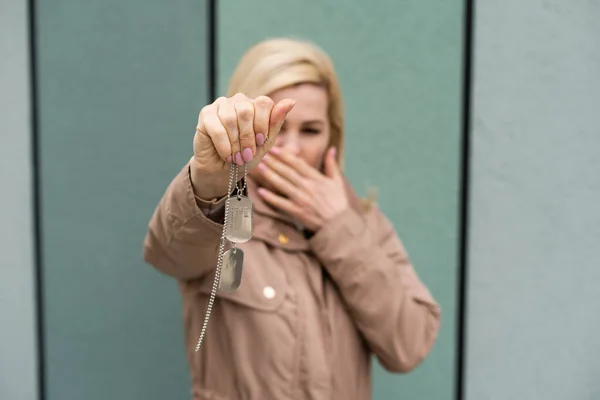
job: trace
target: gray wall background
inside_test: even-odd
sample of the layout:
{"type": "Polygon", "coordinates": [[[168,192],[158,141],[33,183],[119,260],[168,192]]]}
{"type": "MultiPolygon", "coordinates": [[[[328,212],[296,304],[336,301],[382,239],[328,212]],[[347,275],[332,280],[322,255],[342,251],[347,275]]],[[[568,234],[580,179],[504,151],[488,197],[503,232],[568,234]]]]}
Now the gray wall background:
{"type": "Polygon", "coordinates": [[[0,206],[0,400],[26,400],[35,399],[38,391],[35,305],[34,280],[34,246],[32,180],[31,126],[30,99],[28,10],[26,1],[1,1],[0,6],[0,206]]]}
{"type": "MultiPolygon", "coordinates": [[[[84,3],[73,0],[37,2],[39,119],[43,206],[42,210],[47,366],[47,400],[188,398],[188,375],[181,332],[180,303],[175,285],[141,261],[141,242],[149,217],[165,186],[189,156],[197,112],[208,100],[206,61],[206,3],[189,0],[84,3]]],[[[476,10],[471,175],[466,400],[588,400],[600,398],[600,322],[600,256],[596,248],[600,240],[600,2],[596,0],[536,0],[531,2],[478,0],[476,10]]],[[[364,171],[359,164],[348,165],[348,174],[360,190],[369,185],[382,187],[394,177],[402,181],[389,190],[410,186],[412,192],[382,193],[382,207],[391,213],[425,280],[446,304],[446,332],[431,359],[412,375],[400,378],[375,370],[375,399],[418,397],[423,400],[452,399],[456,218],[458,151],[460,24],[462,2],[390,3],[375,10],[359,2],[347,2],[344,13],[330,17],[334,3],[310,3],[321,10],[313,21],[309,10],[291,2],[283,12],[300,18],[297,26],[273,11],[280,3],[263,0],[254,4],[262,21],[260,28],[243,19],[252,13],[220,1],[220,28],[219,59],[220,89],[244,47],[266,35],[290,33],[318,40],[339,61],[345,92],[385,93],[387,86],[373,86],[356,76],[360,65],[393,85],[403,103],[386,111],[403,109],[401,130],[383,113],[386,143],[364,146],[368,119],[359,114],[361,96],[349,97],[349,157],[370,160],[364,171]],[[405,148],[407,156],[398,161],[406,172],[400,176],[388,166],[381,175],[379,152],[394,146],[405,148]],[[344,51],[344,44],[365,45],[350,35],[369,32],[378,44],[363,51],[344,51]],[[365,15],[377,15],[378,24],[364,20],[365,15]],[[438,107],[439,113],[419,113],[438,107]],[[446,245],[431,247],[431,239],[446,245]]],[[[34,277],[31,134],[27,1],[0,1],[0,261],[0,400],[35,400],[38,394],[34,277]]]]}
{"type": "Polygon", "coordinates": [[[600,23],[600,1],[579,0],[561,1],[478,0],[476,6],[476,36],[471,178],[472,182],[468,297],[467,400],[591,400],[600,398],[600,254],[597,249],[600,242],[600,23]]]}

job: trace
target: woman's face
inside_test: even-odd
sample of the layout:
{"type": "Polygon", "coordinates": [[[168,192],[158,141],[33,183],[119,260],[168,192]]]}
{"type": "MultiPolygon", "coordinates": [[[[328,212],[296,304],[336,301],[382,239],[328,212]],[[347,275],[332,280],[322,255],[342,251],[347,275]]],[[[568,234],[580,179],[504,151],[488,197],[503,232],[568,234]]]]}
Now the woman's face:
{"type": "MultiPolygon", "coordinates": [[[[284,99],[292,99],[297,102],[288,115],[276,140],[274,145],[303,159],[314,168],[321,170],[324,156],[327,150],[331,135],[328,114],[328,97],[325,89],[314,84],[302,84],[297,86],[281,89],[268,96],[276,103],[284,99]]],[[[260,172],[255,168],[248,173],[261,184],[260,172]]]]}

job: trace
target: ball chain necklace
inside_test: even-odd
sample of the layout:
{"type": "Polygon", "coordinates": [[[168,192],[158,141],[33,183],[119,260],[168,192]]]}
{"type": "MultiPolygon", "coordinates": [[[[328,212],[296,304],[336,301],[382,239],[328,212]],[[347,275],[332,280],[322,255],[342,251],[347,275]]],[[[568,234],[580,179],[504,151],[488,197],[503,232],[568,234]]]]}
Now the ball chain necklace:
{"type": "Polygon", "coordinates": [[[230,164],[230,170],[224,219],[217,260],[215,275],[201,332],[195,349],[196,353],[203,342],[217,292],[233,292],[239,287],[242,277],[242,269],[244,252],[235,245],[249,241],[252,236],[253,210],[252,200],[244,194],[247,186],[247,167],[245,163],[241,185],[238,176],[239,165],[230,164]],[[231,248],[225,251],[227,241],[231,242],[231,248]]]}

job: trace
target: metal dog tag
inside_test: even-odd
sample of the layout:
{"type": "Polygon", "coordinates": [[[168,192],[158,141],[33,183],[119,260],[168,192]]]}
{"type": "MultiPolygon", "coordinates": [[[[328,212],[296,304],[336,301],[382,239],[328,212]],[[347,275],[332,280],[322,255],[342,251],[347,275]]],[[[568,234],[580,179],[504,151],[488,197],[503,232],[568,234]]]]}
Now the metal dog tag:
{"type": "Polygon", "coordinates": [[[244,243],[251,239],[252,235],[253,209],[253,203],[247,196],[233,196],[227,199],[229,212],[226,233],[226,238],[233,243],[244,243]]]}
{"type": "Polygon", "coordinates": [[[238,288],[241,282],[242,276],[243,259],[244,255],[242,250],[234,247],[223,254],[223,261],[220,276],[219,285],[218,290],[224,292],[233,292],[238,288]]]}

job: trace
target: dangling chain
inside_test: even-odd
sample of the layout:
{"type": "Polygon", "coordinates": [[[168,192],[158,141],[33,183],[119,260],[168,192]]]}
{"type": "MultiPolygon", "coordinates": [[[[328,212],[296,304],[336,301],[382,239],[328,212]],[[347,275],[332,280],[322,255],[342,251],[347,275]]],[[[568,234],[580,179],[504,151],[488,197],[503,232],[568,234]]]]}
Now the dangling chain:
{"type": "MultiPolygon", "coordinates": [[[[236,247],[237,244],[249,241],[252,236],[253,212],[253,203],[244,193],[247,187],[247,164],[244,165],[244,174],[240,188],[238,172],[239,167],[231,163],[224,215],[223,228],[221,236],[217,260],[217,265],[205,316],[198,341],[195,349],[196,353],[203,342],[216,296],[218,291],[232,291],[237,289],[241,282],[244,251],[236,247]],[[232,248],[225,252],[225,247],[227,240],[232,244],[232,248]],[[237,197],[232,199],[234,183],[237,197]]],[[[265,143],[269,140],[267,135],[265,143]]]]}
{"type": "MultiPolygon", "coordinates": [[[[230,202],[226,200],[225,203],[225,210],[223,228],[221,236],[216,269],[208,304],[207,309],[199,338],[195,349],[196,353],[200,348],[205,336],[209,320],[221,277],[226,241],[227,230],[229,215],[230,202]]],[[[244,175],[241,189],[239,186],[238,177],[238,166],[231,163],[227,194],[227,199],[233,195],[232,189],[235,181],[235,188],[239,200],[247,185],[247,166],[244,164],[244,175]]],[[[235,243],[233,243],[233,247],[235,247],[235,243]]]]}
{"type": "MultiPolygon", "coordinates": [[[[244,165],[244,176],[242,180],[242,186],[240,189],[239,185],[238,168],[238,166],[230,168],[230,186],[231,184],[231,170],[235,171],[234,174],[234,181],[236,186],[237,192],[237,197],[240,198],[243,193],[246,189],[247,185],[247,165],[244,165]]],[[[230,195],[232,194],[231,192],[230,195]]]]}

